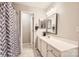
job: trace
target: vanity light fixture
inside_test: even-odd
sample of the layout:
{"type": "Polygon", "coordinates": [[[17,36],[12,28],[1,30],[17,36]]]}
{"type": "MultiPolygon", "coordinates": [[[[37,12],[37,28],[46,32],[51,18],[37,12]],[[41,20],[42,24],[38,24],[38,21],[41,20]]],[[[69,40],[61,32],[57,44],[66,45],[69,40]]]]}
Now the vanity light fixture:
{"type": "Polygon", "coordinates": [[[56,8],[54,8],[56,7],[52,8],[48,11],[47,11],[46,15],[49,16],[55,13],[56,13],[56,8]]]}

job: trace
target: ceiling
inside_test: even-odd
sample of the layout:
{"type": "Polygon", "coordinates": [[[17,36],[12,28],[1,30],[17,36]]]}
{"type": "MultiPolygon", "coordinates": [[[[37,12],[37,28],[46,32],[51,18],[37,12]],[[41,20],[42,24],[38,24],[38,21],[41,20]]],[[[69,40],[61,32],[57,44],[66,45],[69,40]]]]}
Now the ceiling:
{"type": "Polygon", "coordinates": [[[16,4],[25,5],[26,6],[39,8],[45,9],[49,7],[51,5],[49,4],[53,4],[50,2],[16,2],[16,4]]]}

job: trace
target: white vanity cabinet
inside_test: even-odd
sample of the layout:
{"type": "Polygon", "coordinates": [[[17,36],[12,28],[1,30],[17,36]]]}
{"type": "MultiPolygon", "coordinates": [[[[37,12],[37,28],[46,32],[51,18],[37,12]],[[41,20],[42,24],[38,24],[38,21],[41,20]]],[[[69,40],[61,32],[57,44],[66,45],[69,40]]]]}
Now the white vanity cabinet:
{"type": "Polygon", "coordinates": [[[47,57],[78,57],[78,48],[72,49],[65,51],[60,51],[56,49],[52,46],[48,45],[47,52],[47,57]]]}
{"type": "Polygon", "coordinates": [[[48,51],[47,57],[56,57],[52,52],[48,51]]]}
{"type": "Polygon", "coordinates": [[[69,49],[71,50],[61,52],[61,57],[78,57],[78,48],[73,48],[75,49],[69,49]]]}
{"type": "Polygon", "coordinates": [[[47,57],[60,57],[61,55],[61,53],[57,50],[56,49],[49,45],[48,44],[47,53],[47,57]]]}
{"type": "Polygon", "coordinates": [[[38,39],[38,49],[43,57],[46,57],[47,55],[47,43],[40,39],[38,39]]]}
{"type": "Polygon", "coordinates": [[[38,37],[37,43],[38,41],[37,46],[38,44],[37,48],[40,52],[41,50],[41,41],[38,37]]]}
{"type": "Polygon", "coordinates": [[[40,39],[38,41],[38,49],[43,57],[60,57],[60,52],[55,49],[47,43],[44,41],[40,39]]]}
{"type": "Polygon", "coordinates": [[[60,40],[58,39],[60,38],[52,37],[48,38],[44,36],[38,36],[38,49],[43,57],[78,57],[78,45],[77,45],[70,43],[60,40]]]}
{"type": "Polygon", "coordinates": [[[43,57],[46,57],[47,55],[47,43],[45,41],[41,40],[41,53],[43,57]]]}

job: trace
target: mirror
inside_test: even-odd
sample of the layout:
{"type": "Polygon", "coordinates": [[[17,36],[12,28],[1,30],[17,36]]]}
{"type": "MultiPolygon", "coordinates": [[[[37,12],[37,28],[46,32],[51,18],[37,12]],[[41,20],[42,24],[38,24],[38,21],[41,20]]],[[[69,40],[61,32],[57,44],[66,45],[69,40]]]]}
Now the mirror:
{"type": "Polygon", "coordinates": [[[52,14],[52,15],[48,17],[47,22],[47,33],[50,33],[57,34],[57,14],[55,13],[56,14],[52,14]]]}
{"type": "Polygon", "coordinates": [[[42,29],[46,29],[46,20],[45,19],[43,20],[39,20],[39,27],[42,29]]]}

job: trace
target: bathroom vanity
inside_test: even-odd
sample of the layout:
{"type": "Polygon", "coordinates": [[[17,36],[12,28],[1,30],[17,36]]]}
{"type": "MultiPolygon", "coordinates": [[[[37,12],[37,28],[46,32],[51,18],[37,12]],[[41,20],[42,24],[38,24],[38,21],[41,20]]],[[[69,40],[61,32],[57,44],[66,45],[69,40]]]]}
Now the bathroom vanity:
{"type": "MultiPolygon", "coordinates": [[[[36,47],[37,49],[43,57],[78,57],[78,44],[74,44],[67,41],[63,41],[63,40],[69,40],[64,38],[56,37],[49,34],[57,35],[57,20],[58,20],[58,14],[57,13],[53,14],[47,17],[47,19],[45,20],[46,22],[45,24],[46,25],[46,28],[41,28],[36,32],[36,37],[37,37],[36,42],[38,43],[36,44],[37,46],[36,47]],[[45,36],[43,35],[44,32],[48,33],[49,35],[47,35],[45,36]],[[62,40],[62,39],[64,39],[62,40]]],[[[75,43],[76,43],[76,42],[75,43]]]]}
{"type": "Polygon", "coordinates": [[[38,36],[37,43],[38,41],[37,48],[40,52],[43,57],[77,57],[78,55],[78,46],[74,44],[63,41],[60,39],[64,39],[62,38],[61,38],[50,36],[42,36],[41,34],[37,33],[37,38],[38,36]]]}

